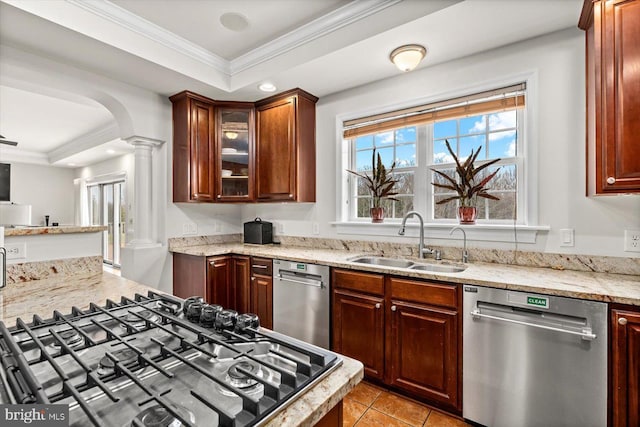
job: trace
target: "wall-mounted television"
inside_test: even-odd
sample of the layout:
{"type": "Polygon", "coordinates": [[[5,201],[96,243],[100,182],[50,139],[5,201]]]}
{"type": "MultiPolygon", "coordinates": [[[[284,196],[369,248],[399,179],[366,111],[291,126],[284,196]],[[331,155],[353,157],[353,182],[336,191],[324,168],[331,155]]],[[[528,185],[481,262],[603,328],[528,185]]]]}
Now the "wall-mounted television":
{"type": "Polygon", "coordinates": [[[10,201],[10,187],[11,169],[11,165],[7,163],[0,163],[0,201],[10,201]]]}

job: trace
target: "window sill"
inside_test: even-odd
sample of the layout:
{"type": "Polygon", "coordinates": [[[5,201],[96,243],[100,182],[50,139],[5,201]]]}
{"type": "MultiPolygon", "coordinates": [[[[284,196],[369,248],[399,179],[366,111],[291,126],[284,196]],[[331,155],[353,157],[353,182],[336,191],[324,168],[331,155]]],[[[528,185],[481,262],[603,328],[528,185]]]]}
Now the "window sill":
{"type": "MultiPolygon", "coordinates": [[[[467,240],[497,242],[515,242],[517,236],[517,242],[535,244],[538,232],[546,233],[550,230],[550,226],[537,226],[515,225],[515,234],[513,224],[477,224],[460,226],[466,231],[467,240]]],[[[375,224],[368,222],[332,222],[331,225],[335,226],[338,234],[371,235],[371,236],[398,237],[401,220],[385,220],[385,223],[375,224]]],[[[462,237],[456,234],[449,235],[451,228],[460,225],[456,223],[425,223],[425,237],[449,240],[457,240],[462,237]]],[[[419,237],[419,225],[415,219],[410,219],[406,225],[405,237],[419,237]]]]}

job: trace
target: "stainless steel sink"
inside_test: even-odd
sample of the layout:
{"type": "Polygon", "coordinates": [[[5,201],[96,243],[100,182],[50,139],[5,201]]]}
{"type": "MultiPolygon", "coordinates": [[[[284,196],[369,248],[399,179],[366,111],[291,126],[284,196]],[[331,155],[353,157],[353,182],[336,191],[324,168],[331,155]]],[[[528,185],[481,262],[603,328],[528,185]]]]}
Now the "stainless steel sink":
{"type": "Polygon", "coordinates": [[[408,268],[415,270],[436,272],[453,273],[461,272],[466,270],[466,266],[451,265],[441,264],[415,264],[408,268]]]}
{"type": "Polygon", "coordinates": [[[391,267],[400,268],[410,268],[414,263],[414,262],[402,259],[388,258],[376,256],[364,256],[349,260],[352,261],[351,262],[391,267]]]}

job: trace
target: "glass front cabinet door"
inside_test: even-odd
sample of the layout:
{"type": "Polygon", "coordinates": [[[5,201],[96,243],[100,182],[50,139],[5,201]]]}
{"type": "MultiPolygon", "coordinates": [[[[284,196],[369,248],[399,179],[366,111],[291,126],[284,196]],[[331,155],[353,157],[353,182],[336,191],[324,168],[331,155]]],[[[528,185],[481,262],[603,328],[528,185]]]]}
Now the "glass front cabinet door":
{"type": "Polygon", "coordinates": [[[217,140],[218,157],[217,173],[218,179],[217,186],[218,192],[216,200],[230,202],[236,201],[241,202],[252,201],[254,197],[254,134],[253,130],[254,110],[252,104],[236,103],[221,103],[216,105],[217,113],[217,140]]]}

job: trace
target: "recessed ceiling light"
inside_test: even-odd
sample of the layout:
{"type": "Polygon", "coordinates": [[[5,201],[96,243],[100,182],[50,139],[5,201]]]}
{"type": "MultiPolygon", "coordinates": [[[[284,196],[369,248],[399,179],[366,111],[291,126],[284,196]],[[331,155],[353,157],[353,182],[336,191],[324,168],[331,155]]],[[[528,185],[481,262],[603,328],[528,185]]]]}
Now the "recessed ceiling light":
{"type": "Polygon", "coordinates": [[[226,28],[232,31],[240,32],[246,29],[249,25],[248,19],[244,16],[238,13],[232,12],[221,15],[220,20],[221,24],[226,28]]]}
{"type": "Polygon", "coordinates": [[[264,92],[275,92],[276,90],[276,86],[273,84],[268,82],[264,82],[258,86],[259,89],[264,92]]]}
{"type": "Polygon", "coordinates": [[[108,149],[105,151],[109,154],[113,154],[116,152],[112,149],[108,149]]]}
{"type": "Polygon", "coordinates": [[[75,163],[67,163],[68,166],[74,166],[77,164],[75,163]]]}

